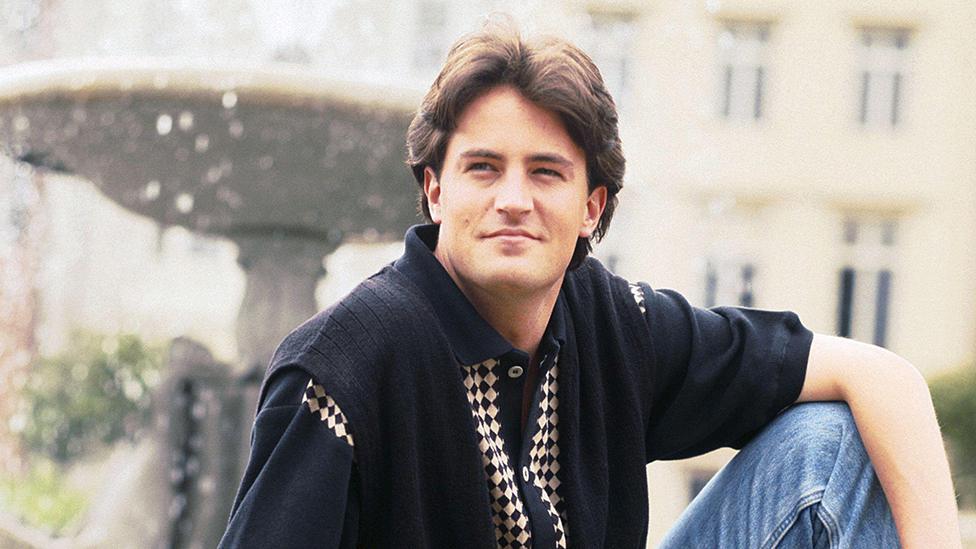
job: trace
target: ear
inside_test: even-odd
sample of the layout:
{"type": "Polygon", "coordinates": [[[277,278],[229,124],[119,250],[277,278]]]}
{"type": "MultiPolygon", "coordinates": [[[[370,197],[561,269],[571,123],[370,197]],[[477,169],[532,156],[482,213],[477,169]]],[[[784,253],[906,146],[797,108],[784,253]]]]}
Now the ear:
{"type": "Polygon", "coordinates": [[[440,207],[440,194],[441,188],[436,175],[429,166],[424,168],[424,180],[423,189],[427,198],[428,206],[432,222],[436,224],[441,224],[440,207]]]}
{"type": "Polygon", "coordinates": [[[606,186],[599,186],[591,192],[587,199],[585,216],[579,233],[579,237],[584,238],[589,238],[595,230],[605,208],[607,200],[607,190],[606,186]]]}

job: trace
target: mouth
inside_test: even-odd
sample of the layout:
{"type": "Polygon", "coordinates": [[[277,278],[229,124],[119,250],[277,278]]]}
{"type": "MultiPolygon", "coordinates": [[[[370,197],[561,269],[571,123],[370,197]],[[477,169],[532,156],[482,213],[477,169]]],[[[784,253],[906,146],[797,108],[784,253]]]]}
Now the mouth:
{"type": "Polygon", "coordinates": [[[540,238],[527,231],[519,229],[503,229],[491,232],[485,235],[485,238],[514,239],[513,240],[519,239],[536,240],[540,240],[540,238]]]}

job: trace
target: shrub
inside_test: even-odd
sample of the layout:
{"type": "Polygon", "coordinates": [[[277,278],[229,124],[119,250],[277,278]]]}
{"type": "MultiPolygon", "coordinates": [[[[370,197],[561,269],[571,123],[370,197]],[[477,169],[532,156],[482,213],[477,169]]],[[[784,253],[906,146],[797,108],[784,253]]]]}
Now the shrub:
{"type": "Polygon", "coordinates": [[[953,475],[957,491],[962,497],[962,504],[969,506],[976,505],[976,366],[968,366],[937,377],[930,382],[930,387],[943,434],[947,440],[953,459],[953,475]]]}
{"type": "Polygon", "coordinates": [[[40,359],[31,370],[31,376],[23,394],[24,415],[28,418],[21,433],[26,446],[32,452],[41,454],[63,463],[118,440],[132,437],[150,421],[151,410],[149,392],[158,379],[162,354],[160,350],[146,345],[137,335],[106,336],[78,332],[72,335],[69,346],[59,355],[40,359]]]}

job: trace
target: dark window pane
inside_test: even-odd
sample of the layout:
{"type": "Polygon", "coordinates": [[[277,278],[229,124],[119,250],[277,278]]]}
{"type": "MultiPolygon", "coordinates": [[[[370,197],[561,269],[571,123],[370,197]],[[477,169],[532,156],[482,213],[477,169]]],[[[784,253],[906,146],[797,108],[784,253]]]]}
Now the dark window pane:
{"type": "Polygon", "coordinates": [[[708,307],[712,307],[716,305],[717,295],[718,276],[715,266],[712,262],[708,262],[706,269],[705,306],[708,307]]]}
{"type": "Polygon", "coordinates": [[[742,267],[742,291],[740,295],[739,304],[746,307],[752,307],[754,303],[753,284],[754,272],[754,268],[751,264],[747,264],[742,267]]]}
{"type": "Polygon", "coordinates": [[[878,273],[878,286],[877,293],[875,326],[874,335],[874,344],[884,347],[886,343],[886,332],[890,290],[892,276],[891,271],[883,270],[878,273]]]}
{"type": "Polygon", "coordinates": [[[892,127],[893,126],[897,125],[899,120],[899,115],[900,95],[902,75],[897,72],[893,74],[892,89],[891,120],[892,127]]]}
{"type": "Polygon", "coordinates": [[[843,337],[851,337],[853,298],[855,279],[855,269],[846,266],[841,272],[838,326],[837,333],[843,337]]]}

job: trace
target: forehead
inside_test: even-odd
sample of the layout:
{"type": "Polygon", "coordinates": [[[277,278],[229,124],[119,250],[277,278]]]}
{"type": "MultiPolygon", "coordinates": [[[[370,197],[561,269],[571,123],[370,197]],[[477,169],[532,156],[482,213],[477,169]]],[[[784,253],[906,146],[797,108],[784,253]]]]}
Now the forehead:
{"type": "Polygon", "coordinates": [[[462,113],[448,143],[448,155],[459,154],[471,146],[495,149],[500,153],[514,154],[535,154],[549,152],[558,153],[575,161],[584,158],[584,153],[571,138],[562,119],[556,112],[542,107],[531,101],[512,86],[497,86],[484,92],[469,103],[462,113]]]}

